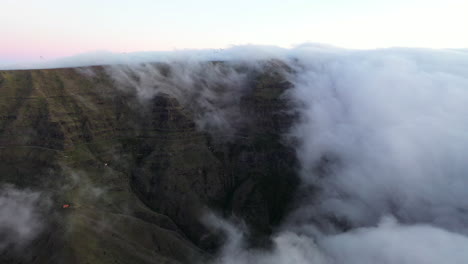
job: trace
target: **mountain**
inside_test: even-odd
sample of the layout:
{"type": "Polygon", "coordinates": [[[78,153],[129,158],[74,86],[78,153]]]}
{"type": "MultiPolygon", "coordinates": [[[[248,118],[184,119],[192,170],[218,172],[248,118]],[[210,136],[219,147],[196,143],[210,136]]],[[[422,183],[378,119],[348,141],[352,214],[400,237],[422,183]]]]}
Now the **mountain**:
{"type": "Polygon", "coordinates": [[[134,66],[99,66],[76,68],[0,71],[0,179],[5,201],[11,205],[13,212],[24,212],[32,218],[30,222],[20,223],[13,213],[0,222],[0,233],[7,239],[0,239],[0,263],[181,263],[206,262],[213,258],[226,238],[221,229],[211,226],[207,216],[214,214],[245,225],[250,232],[249,241],[251,247],[269,247],[268,238],[292,206],[291,202],[299,180],[297,173],[298,163],[292,143],[283,136],[290,128],[296,115],[288,106],[286,94],[291,85],[284,77],[291,69],[277,61],[265,61],[256,67],[220,62],[205,62],[199,65],[189,83],[179,80],[182,66],[176,63],[159,63],[134,66]],[[231,94],[225,86],[232,76],[242,77],[235,94],[231,94]],[[151,74],[143,76],[138,67],[149,69],[151,74]],[[220,123],[210,123],[214,116],[220,119],[220,123]],[[2,226],[3,221],[11,224],[2,226]]]}

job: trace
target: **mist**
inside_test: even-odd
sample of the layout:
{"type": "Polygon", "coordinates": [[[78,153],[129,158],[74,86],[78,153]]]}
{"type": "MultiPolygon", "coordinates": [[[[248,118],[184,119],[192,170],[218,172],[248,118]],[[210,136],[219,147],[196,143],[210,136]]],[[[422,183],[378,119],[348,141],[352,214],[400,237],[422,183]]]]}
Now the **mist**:
{"type": "Polygon", "coordinates": [[[293,133],[303,141],[298,151],[303,167],[302,175],[305,181],[318,184],[321,188],[320,214],[329,213],[345,219],[355,225],[375,224],[384,215],[390,214],[403,222],[423,222],[466,233],[466,192],[463,187],[468,184],[466,160],[468,143],[466,119],[468,112],[465,106],[468,101],[467,58],[461,54],[397,51],[391,52],[350,54],[346,56],[330,56],[319,62],[311,60],[295,83],[297,99],[306,98],[302,124],[297,125],[293,133]],[[328,159],[327,172],[323,178],[313,172],[315,165],[324,157],[328,159]]]}
{"type": "MultiPolygon", "coordinates": [[[[304,46],[290,52],[288,62],[294,73],[286,75],[295,88],[287,94],[300,114],[300,119],[285,137],[298,140],[297,155],[300,160],[303,192],[300,204],[289,216],[273,237],[274,247],[270,250],[249,250],[237,234],[216,263],[466,263],[468,259],[468,218],[466,185],[468,187],[468,133],[468,58],[466,53],[448,50],[396,49],[365,51],[353,51],[328,48],[304,46]]],[[[226,223],[226,230],[232,230],[232,224],[226,223]]]]}
{"type": "MultiPolygon", "coordinates": [[[[279,57],[285,58],[289,50],[281,47],[261,45],[243,45],[239,46],[234,46],[224,49],[185,49],[170,51],[152,51],[121,53],[111,52],[103,50],[93,51],[55,59],[15,62],[5,60],[0,62],[0,70],[37,69],[68,68],[73,67],[80,67],[100,65],[132,65],[156,62],[187,61],[197,62],[216,61],[241,61],[266,60],[279,57]]],[[[315,46],[324,46],[317,44],[308,44],[315,46]]]]}
{"type": "MultiPolygon", "coordinates": [[[[215,258],[214,263],[316,263],[320,264],[367,263],[468,263],[468,93],[468,53],[464,50],[441,50],[398,48],[374,50],[349,50],[317,44],[305,44],[292,49],[250,46],[221,50],[183,51],[172,53],[111,54],[74,57],[37,66],[47,68],[110,64],[106,70],[120,89],[135,93],[143,104],[156,96],[169,95],[194,113],[197,127],[201,130],[222,132],[229,137],[245,118],[239,108],[239,100],[249,89],[249,71],[260,71],[271,61],[281,61],[289,69],[282,73],[293,86],[282,96],[288,99],[299,118],[284,136],[286,142],[295,142],[296,153],[300,163],[299,173],[302,181],[295,207],[272,236],[273,245],[272,249],[250,249],[244,239],[249,230],[228,220],[210,216],[206,222],[209,227],[224,229],[227,236],[226,245],[215,258]],[[225,61],[230,66],[212,62],[225,61]]],[[[7,194],[2,203],[17,203],[7,194]]],[[[92,77],[92,72],[81,70],[83,74],[92,77]]],[[[2,219],[0,225],[11,224],[2,219]]]]}
{"type": "Polygon", "coordinates": [[[2,185],[0,188],[0,254],[7,250],[16,250],[27,246],[29,242],[30,242],[39,235],[46,223],[43,213],[48,206],[49,199],[40,193],[30,190],[19,189],[12,185],[2,185]]]}
{"type": "Polygon", "coordinates": [[[192,60],[185,60],[159,64],[144,63],[133,65],[115,65],[107,67],[107,72],[114,80],[118,88],[135,94],[142,104],[147,103],[156,96],[169,96],[174,98],[194,115],[194,119],[199,129],[214,132],[222,131],[227,138],[243,120],[239,107],[240,97],[249,89],[248,82],[248,75],[251,70],[246,69],[243,65],[234,63],[229,65],[204,61],[192,60]]]}

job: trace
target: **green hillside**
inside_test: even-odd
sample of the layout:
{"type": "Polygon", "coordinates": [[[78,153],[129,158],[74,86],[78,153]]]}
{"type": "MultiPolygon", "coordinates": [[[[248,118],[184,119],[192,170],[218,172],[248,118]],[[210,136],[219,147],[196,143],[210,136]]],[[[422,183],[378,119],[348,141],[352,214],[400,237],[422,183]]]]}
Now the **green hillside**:
{"type": "Polygon", "coordinates": [[[104,66],[84,69],[57,69],[14,71],[0,71],[0,180],[2,184],[13,184],[16,188],[40,191],[45,201],[42,210],[45,225],[39,236],[22,248],[13,247],[0,253],[0,263],[184,263],[205,262],[214,255],[223,242],[223,233],[204,224],[202,220],[209,210],[228,218],[234,216],[245,221],[250,230],[252,246],[264,246],[268,244],[266,238],[286,213],[298,180],[295,170],[297,163],[293,148],[286,145],[281,135],[291,126],[293,114],[289,113],[282,95],[290,86],[281,75],[280,65],[269,64],[263,69],[249,74],[249,88],[240,99],[241,113],[248,118],[228,141],[222,133],[215,134],[198,129],[194,120],[196,114],[177,99],[166,94],[159,94],[142,103],[131,90],[119,89],[104,66]]]}

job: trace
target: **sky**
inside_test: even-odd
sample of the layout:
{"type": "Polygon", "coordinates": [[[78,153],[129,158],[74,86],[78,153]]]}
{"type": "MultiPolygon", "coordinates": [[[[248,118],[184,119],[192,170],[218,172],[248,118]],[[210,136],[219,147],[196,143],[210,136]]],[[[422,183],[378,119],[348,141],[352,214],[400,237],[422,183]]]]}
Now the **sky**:
{"type": "Polygon", "coordinates": [[[307,42],[328,44],[351,49],[370,49],[392,47],[461,48],[468,48],[468,35],[465,30],[468,23],[468,1],[464,0],[394,0],[390,1],[366,0],[288,0],[245,0],[229,1],[201,0],[197,1],[179,0],[162,1],[154,0],[102,0],[98,1],[88,0],[71,1],[67,0],[0,0],[0,63],[12,63],[24,61],[44,60],[96,51],[109,51],[119,53],[141,51],[163,51],[193,49],[218,49],[247,44],[272,45],[289,48],[307,42]]]}

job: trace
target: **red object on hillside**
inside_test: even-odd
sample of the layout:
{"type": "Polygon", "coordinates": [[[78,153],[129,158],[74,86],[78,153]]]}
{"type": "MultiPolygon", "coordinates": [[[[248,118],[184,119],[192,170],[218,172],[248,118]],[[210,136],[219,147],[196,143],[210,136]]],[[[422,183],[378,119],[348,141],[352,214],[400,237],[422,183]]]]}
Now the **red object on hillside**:
{"type": "Polygon", "coordinates": [[[69,204],[65,204],[64,203],[63,208],[69,208],[71,206],[69,204]]]}

